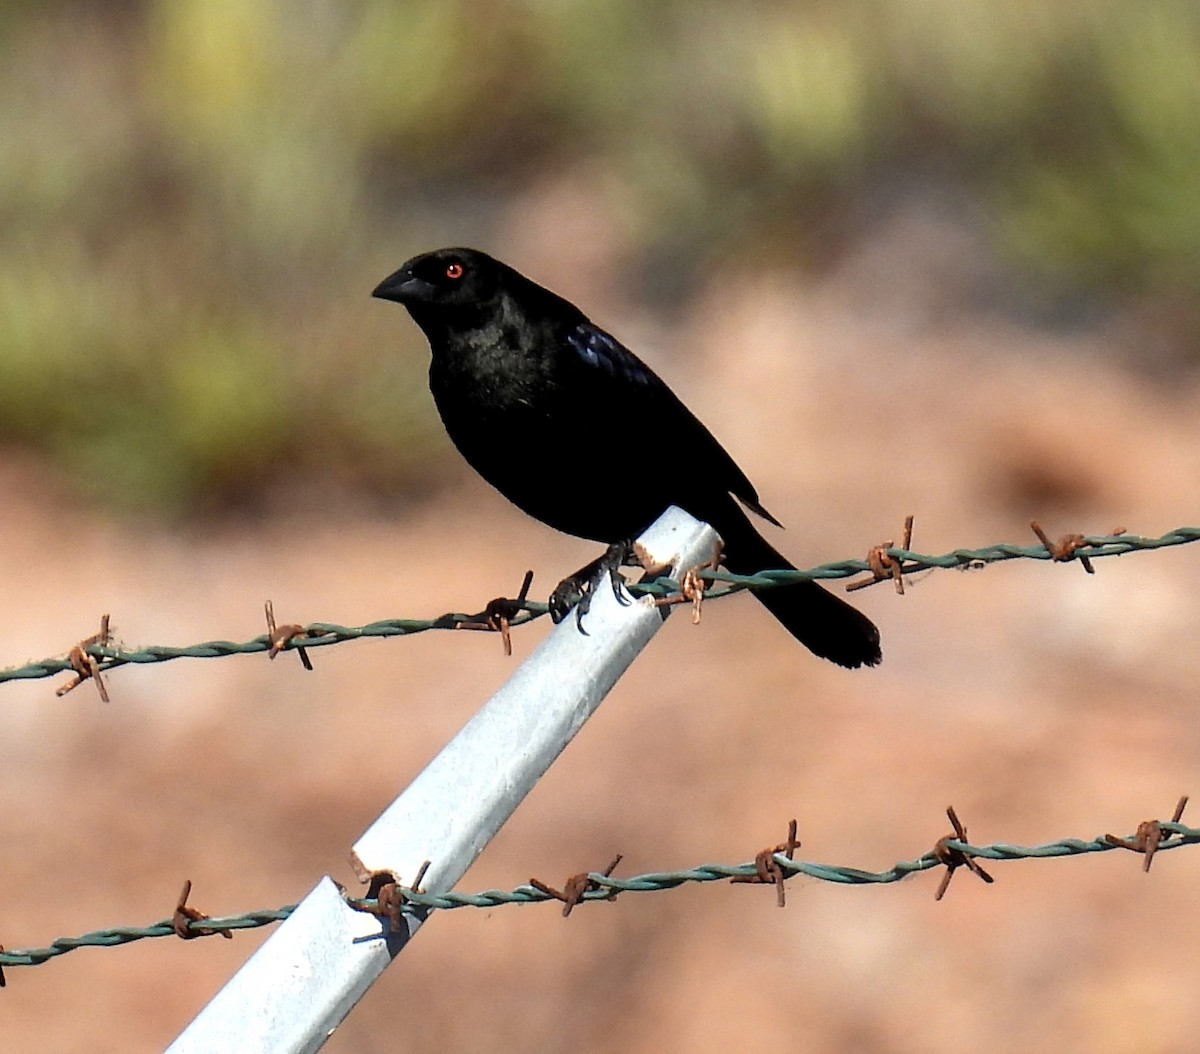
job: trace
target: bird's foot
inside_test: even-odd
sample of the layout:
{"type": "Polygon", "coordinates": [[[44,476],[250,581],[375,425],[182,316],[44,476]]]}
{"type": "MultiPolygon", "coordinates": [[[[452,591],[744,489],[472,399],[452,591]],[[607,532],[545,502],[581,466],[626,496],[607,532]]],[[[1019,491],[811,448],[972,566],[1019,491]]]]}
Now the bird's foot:
{"type": "Polygon", "coordinates": [[[563,621],[574,605],[577,628],[586,635],[582,620],[589,610],[596,587],[606,577],[617,601],[624,605],[630,603],[622,592],[624,579],[620,572],[621,567],[639,565],[641,561],[632,542],[622,541],[609,546],[605,553],[559,583],[551,595],[549,601],[549,612],[555,624],[563,621]]]}

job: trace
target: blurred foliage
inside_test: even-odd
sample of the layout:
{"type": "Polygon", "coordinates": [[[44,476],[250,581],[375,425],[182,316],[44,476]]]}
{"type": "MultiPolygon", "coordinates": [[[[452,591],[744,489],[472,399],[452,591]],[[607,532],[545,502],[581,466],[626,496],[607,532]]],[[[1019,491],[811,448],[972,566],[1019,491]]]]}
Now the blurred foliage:
{"type": "Polygon", "coordinates": [[[971,0],[806,0],[731,4],[708,0],[129,0],[6,4],[0,14],[0,280],[0,442],[43,451],[88,492],[117,506],[182,513],[251,503],[277,483],[303,479],[401,495],[432,480],[444,445],[422,386],[427,353],[415,329],[364,299],[371,286],[409,253],[454,240],[485,244],[507,208],[540,173],[587,162],[630,189],[635,249],[685,286],[690,269],[763,251],[813,259],[824,236],[893,184],[953,182],[986,205],[997,247],[1046,295],[1191,299],[1200,273],[1200,8],[1191,0],[971,0]]]}

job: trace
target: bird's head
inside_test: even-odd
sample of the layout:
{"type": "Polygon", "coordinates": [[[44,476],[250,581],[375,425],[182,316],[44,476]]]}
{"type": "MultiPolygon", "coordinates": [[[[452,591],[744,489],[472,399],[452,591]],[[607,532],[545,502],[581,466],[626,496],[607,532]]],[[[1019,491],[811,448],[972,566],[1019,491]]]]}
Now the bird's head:
{"type": "Polygon", "coordinates": [[[373,297],[402,303],[420,321],[421,317],[451,316],[463,312],[469,313],[494,298],[500,283],[503,265],[484,253],[466,248],[446,248],[415,256],[373,289],[373,297]]]}
{"type": "Polygon", "coordinates": [[[450,337],[469,333],[488,339],[513,339],[516,331],[542,331],[548,327],[569,328],[586,319],[577,307],[481,251],[463,248],[445,248],[414,257],[378,285],[371,295],[403,304],[430,340],[436,356],[440,344],[450,337]]]}

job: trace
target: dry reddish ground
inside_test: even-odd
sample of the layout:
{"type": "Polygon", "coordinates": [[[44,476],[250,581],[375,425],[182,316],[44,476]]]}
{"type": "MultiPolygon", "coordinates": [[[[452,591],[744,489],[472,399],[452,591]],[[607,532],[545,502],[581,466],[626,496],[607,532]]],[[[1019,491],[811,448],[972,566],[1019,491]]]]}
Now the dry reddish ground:
{"type": "MultiPolygon", "coordinates": [[[[924,577],[901,599],[883,586],[856,595],[884,632],[885,665],[849,674],[803,654],[747,597],[709,606],[699,628],[676,616],[467,876],[468,890],[560,878],[625,853],[622,874],[748,858],[799,819],[803,858],[877,869],[920,854],[948,829],[942,810],[953,802],[977,841],[1029,843],[1131,830],[1197,785],[1195,582],[1200,551],[1188,547],[1081,567],[1026,563],[924,577]]],[[[992,887],[961,873],[938,905],[935,873],[877,889],[796,880],[781,912],[770,889],[720,884],[585,906],[565,922],[551,905],[437,915],[328,1044],[328,1051],[712,1051],[788,1045],[807,1051],[1189,1051],[1200,1028],[1196,849],[1161,855],[1148,877],[1132,854],[994,865],[992,887]]],[[[1190,383],[1166,392],[1105,361],[1113,338],[1050,335],[960,316],[934,295],[910,297],[868,259],[803,293],[782,277],[727,286],[725,306],[660,339],[655,361],[750,471],[770,509],[790,526],[781,544],[803,564],[861,553],[917,514],[916,546],[925,551],[1029,539],[1028,519],[1040,516],[1050,531],[1128,529],[1150,535],[1197,520],[1200,394],[1190,383]]],[[[182,661],[113,673],[106,707],[88,685],[60,700],[47,680],[2,686],[0,940],[11,947],[166,916],[185,876],[198,906],[216,915],[297,901],[325,873],[350,884],[349,844],[547,632],[541,623],[518,634],[511,661],[488,635],[440,633],[319,650],[311,675],[293,657],[182,661]]],[[[528,521],[468,475],[436,502],[391,522],[341,511],[174,535],[75,508],[28,464],[0,462],[6,509],[0,524],[5,586],[3,662],[61,652],[109,610],[124,643],[180,643],[257,635],[266,596],[283,620],[364,621],[471,607],[514,588],[529,565],[542,592],[591,550],[528,521]]],[[[164,1046],[260,943],[262,935],[79,951],[34,970],[12,968],[0,1008],[6,1050],[150,1051],[164,1046]]]]}

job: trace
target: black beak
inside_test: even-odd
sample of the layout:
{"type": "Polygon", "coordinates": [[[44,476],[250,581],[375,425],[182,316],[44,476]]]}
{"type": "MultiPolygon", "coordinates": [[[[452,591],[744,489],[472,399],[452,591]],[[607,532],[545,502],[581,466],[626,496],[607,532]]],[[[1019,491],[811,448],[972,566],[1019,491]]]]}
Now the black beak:
{"type": "Polygon", "coordinates": [[[410,302],[427,300],[434,291],[434,287],[426,281],[415,276],[408,270],[402,268],[384,279],[372,292],[373,297],[405,304],[410,302]]]}

